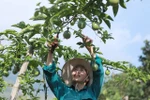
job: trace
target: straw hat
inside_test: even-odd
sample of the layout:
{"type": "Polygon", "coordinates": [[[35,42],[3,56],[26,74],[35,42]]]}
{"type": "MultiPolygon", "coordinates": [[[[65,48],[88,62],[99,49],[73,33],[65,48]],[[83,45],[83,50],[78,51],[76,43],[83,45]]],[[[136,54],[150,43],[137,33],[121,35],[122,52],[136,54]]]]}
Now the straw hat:
{"type": "Polygon", "coordinates": [[[83,66],[86,70],[89,76],[89,80],[88,85],[89,86],[92,84],[93,80],[93,73],[92,68],[89,62],[84,59],[79,58],[76,58],[72,59],[66,62],[63,67],[62,70],[62,74],[61,72],[62,76],[61,74],[63,80],[66,85],[71,86],[72,84],[72,75],[71,72],[72,74],[72,69],[78,65],[79,65],[83,66]]]}

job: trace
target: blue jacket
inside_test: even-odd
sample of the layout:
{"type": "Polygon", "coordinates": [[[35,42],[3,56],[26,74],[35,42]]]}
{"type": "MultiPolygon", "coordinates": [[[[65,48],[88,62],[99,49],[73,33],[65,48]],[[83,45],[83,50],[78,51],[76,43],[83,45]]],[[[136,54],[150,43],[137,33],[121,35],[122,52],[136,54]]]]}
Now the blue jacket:
{"type": "Polygon", "coordinates": [[[97,100],[98,97],[100,93],[102,87],[104,75],[104,72],[101,59],[97,56],[95,58],[96,63],[98,66],[98,70],[93,72],[93,82],[91,86],[89,87],[85,86],[82,90],[78,91],[73,88],[75,87],[69,87],[63,83],[63,82],[61,78],[57,73],[56,71],[56,67],[54,61],[51,65],[47,66],[45,65],[43,68],[46,78],[48,84],[50,88],[58,100],[97,100]]]}

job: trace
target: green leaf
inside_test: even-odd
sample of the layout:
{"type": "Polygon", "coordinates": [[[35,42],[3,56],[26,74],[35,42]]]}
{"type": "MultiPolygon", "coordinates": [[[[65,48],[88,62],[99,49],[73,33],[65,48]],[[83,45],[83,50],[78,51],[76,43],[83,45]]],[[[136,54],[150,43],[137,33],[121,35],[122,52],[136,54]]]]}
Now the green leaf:
{"type": "Polygon", "coordinates": [[[124,1],[125,0],[120,0],[120,3],[119,3],[121,7],[126,9],[126,5],[124,1]]]}
{"type": "Polygon", "coordinates": [[[102,15],[103,18],[104,16],[104,19],[108,19],[112,21],[113,21],[113,18],[109,15],[104,13],[100,15],[102,15]]]}
{"type": "Polygon", "coordinates": [[[38,10],[34,12],[34,16],[38,16],[40,11],[38,10]]]}
{"type": "Polygon", "coordinates": [[[31,32],[30,34],[29,32],[28,39],[29,39],[33,37],[36,33],[35,32],[31,32]]]}
{"type": "Polygon", "coordinates": [[[112,6],[113,10],[114,17],[115,16],[116,16],[118,12],[119,8],[119,5],[115,5],[117,6],[112,6]]]}
{"type": "Polygon", "coordinates": [[[103,20],[109,28],[111,28],[111,24],[109,20],[103,19],[103,20]]]}
{"type": "Polygon", "coordinates": [[[35,82],[40,83],[42,81],[37,79],[36,78],[35,82]]]}
{"type": "Polygon", "coordinates": [[[106,39],[103,37],[101,38],[104,43],[106,43],[106,39]]]}
{"type": "Polygon", "coordinates": [[[28,49],[29,49],[28,53],[31,54],[35,53],[34,52],[34,48],[31,44],[28,49]]]}
{"type": "Polygon", "coordinates": [[[102,54],[104,53],[100,52],[96,52],[96,53],[101,55],[102,54]]]}
{"type": "Polygon", "coordinates": [[[27,27],[21,30],[20,35],[24,35],[24,34],[29,32],[33,30],[34,29],[30,26],[27,27]]]}
{"type": "Polygon", "coordinates": [[[81,42],[77,42],[77,45],[82,45],[84,43],[81,42]]]}
{"type": "Polygon", "coordinates": [[[24,21],[22,21],[18,23],[11,26],[14,27],[21,28],[22,29],[26,27],[26,25],[24,21]]]}
{"type": "Polygon", "coordinates": [[[48,17],[46,16],[48,15],[42,14],[35,16],[31,18],[29,19],[31,20],[35,20],[33,21],[38,20],[44,20],[48,17]]]}
{"type": "Polygon", "coordinates": [[[47,12],[47,8],[44,6],[43,6],[39,8],[40,12],[45,14],[47,12]]]}
{"type": "Polygon", "coordinates": [[[83,45],[82,45],[78,48],[83,48],[85,46],[83,45]]]}
{"type": "Polygon", "coordinates": [[[107,18],[112,21],[114,21],[111,16],[108,15],[107,18]]]}
{"type": "Polygon", "coordinates": [[[8,29],[3,32],[5,34],[9,34],[16,35],[17,30],[16,32],[16,30],[8,29]]]}
{"type": "Polygon", "coordinates": [[[55,0],[49,0],[50,3],[53,4],[55,0]]]}
{"type": "Polygon", "coordinates": [[[40,6],[41,2],[40,2],[36,4],[36,6],[40,6]]]}

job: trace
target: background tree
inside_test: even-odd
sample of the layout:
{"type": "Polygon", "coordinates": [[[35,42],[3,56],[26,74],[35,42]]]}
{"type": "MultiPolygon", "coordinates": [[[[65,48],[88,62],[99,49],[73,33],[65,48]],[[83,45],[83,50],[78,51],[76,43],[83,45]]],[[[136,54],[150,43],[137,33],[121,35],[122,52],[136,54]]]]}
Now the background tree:
{"type": "MultiPolygon", "coordinates": [[[[138,78],[131,77],[129,73],[121,73],[119,74],[118,74],[106,77],[108,78],[108,81],[106,81],[103,88],[102,93],[99,98],[99,100],[119,100],[125,96],[128,96],[129,100],[149,100],[150,98],[150,80],[148,80],[145,82],[142,81],[138,78]]],[[[144,41],[145,44],[143,48],[142,46],[142,50],[143,54],[139,57],[139,59],[143,65],[137,68],[140,70],[142,70],[142,73],[149,75],[149,67],[150,60],[149,62],[150,52],[150,42],[147,40],[144,41]]],[[[135,66],[131,65],[129,66],[133,67],[135,66]]]]}
{"type": "Polygon", "coordinates": [[[144,86],[144,82],[143,84],[139,79],[132,78],[126,73],[120,73],[122,74],[117,74],[113,76],[109,76],[112,78],[108,78],[110,79],[106,82],[105,83],[101,94],[99,98],[99,100],[121,100],[119,99],[123,100],[123,97],[127,96],[130,99],[128,100],[148,100],[146,99],[145,99],[144,94],[144,92],[142,88],[144,86]],[[101,99],[104,98],[106,99],[101,99]]]}
{"type": "MultiPolygon", "coordinates": [[[[143,53],[139,58],[139,59],[142,64],[143,65],[139,68],[143,70],[143,73],[145,73],[149,75],[150,75],[150,41],[146,40],[144,42],[145,44],[143,48],[142,46],[142,53],[143,53]]],[[[146,84],[143,86],[144,96],[146,99],[150,99],[150,80],[147,80],[146,84]]]]}

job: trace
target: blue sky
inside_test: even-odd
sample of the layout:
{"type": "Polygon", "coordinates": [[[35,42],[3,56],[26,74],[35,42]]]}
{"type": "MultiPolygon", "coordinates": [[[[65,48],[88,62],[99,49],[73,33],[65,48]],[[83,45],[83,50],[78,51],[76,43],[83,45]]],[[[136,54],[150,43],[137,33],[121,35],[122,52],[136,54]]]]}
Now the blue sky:
{"type": "MultiPolygon", "coordinates": [[[[150,5],[150,0],[131,0],[131,2],[127,3],[127,9],[122,9],[124,8],[119,9],[118,15],[115,17],[113,22],[111,23],[112,27],[111,29],[108,29],[105,24],[101,24],[110,32],[113,33],[114,40],[108,40],[106,44],[105,44],[96,37],[91,29],[87,28],[84,31],[84,33],[91,37],[94,41],[93,41],[96,45],[100,47],[101,52],[103,53],[103,57],[114,61],[118,61],[122,60],[129,61],[133,64],[139,67],[141,63],[138,61],[138,57],[142,54],[141,47],[144,46],[144,42],[142,42],[146,39],[150,40],[150,36],[149,32],[150,22],[149,17],[150,19],[150,9],[149,11],[150,5]]],[[[1,0],[0,5],[0,13],[1,11],[0,18],[0,31],[4,31],[6,29],[11,28],[11,25],[17,23],[21,21],[24,21],[28,23],[32,23],[33,22],[29,20],[33,15],[34,11],[36,7],[36,3],[40,1],[42,1],[43,6],[44,5],[48,3],[47,0],[1,0]]],[[[64,39],[63,44],[68,45],[73,45],[74,49],[77,46],[74,46],[73,42],[69,42],[65,40],[64,39]]],[[[108,12],[112,16],[112,12],[110,8],[108,12]]],[[[81,52],[88,52],[83,49],[81,52]]],[[[61,65],[63,65],[63,61],[61,65]]],[[[74,40],[73,38],[70,39],[74,40]]],[[[6,44],[3,42],[2,42],[2,43],[6,44]]]]}

